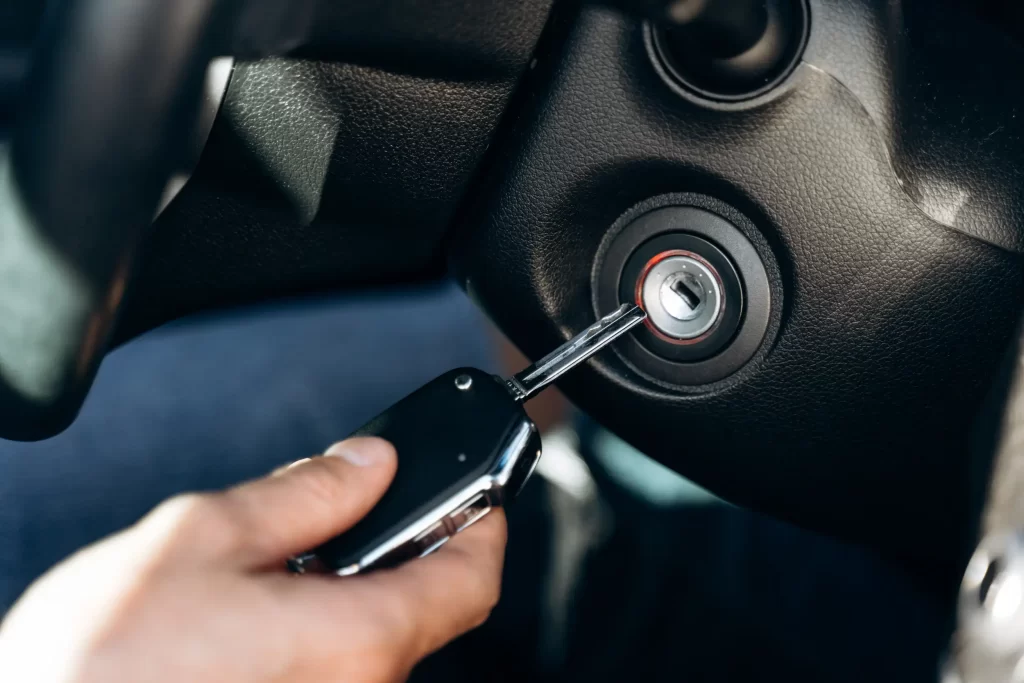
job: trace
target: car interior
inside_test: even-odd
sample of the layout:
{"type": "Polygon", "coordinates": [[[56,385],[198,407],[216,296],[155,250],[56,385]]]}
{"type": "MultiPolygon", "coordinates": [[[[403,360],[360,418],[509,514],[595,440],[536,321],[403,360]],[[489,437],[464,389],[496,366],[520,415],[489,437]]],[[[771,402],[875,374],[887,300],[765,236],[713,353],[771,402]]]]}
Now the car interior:
{"type": "MultiPolygon", "coordinates": [[[[1024,605],[1020,606],[1024,573],[1024,450],[1019,321],[1024,299],[1024,7],[1010,0],[5,0],[0,5],[0,439],[44,443],[74,426],[104,361],[185,320],[263,306],[296,311],[315,297],[397,293],[414,298],[443,285],[508,340],[495,372],[519,370],[625,303],[641,305],[649,319],[559,381],[574,429],[545,431],[541,475],[575,481],[551,454],[574,441],[593,477],[557,500],[532,484],[508,513],[512,527],[504,599],[491,623],[425,662],[412,680],[944,681],[1024,681],[1024,605]],[[586,581],[540,567],[569,557],[587,557],[586,581]],[[679,505],[627,493],[621,482],[643,478],[679,505]]],[[[385,324],[391,345],[411,350],[444,315],[416,322],[400,310],[385,324]]],[[[59,496],[4,486],[0,457],[0,490],[16,516],[32,495],[47,499],[60,519],[59,496]]],[[[36,548],[0,514],[0,547],[36,548]]]]}

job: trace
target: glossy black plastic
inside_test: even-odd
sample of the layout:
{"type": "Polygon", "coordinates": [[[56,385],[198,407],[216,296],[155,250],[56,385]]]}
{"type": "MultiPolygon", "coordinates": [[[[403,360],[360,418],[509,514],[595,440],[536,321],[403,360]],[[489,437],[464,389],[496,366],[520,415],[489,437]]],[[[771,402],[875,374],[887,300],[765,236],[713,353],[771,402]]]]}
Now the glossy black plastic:
{"type": "Polygon", "coordinates": [[[317,548],[315,553],[329,568],[338,569],[358,563],[365,555],[476,480],[496,468],[510,436],[530,421],[522,408],[495,377],[480,370],[461,368],[442,375],[403,399],[356,431],[352,436],[379,436],[391,442],[398,452],[399,466],[394,480],[379,503],[350,530],[317,548]],[[472,383],[468,390],[457,389],[455,379],[461,376],[471,377],[472,383]]]}

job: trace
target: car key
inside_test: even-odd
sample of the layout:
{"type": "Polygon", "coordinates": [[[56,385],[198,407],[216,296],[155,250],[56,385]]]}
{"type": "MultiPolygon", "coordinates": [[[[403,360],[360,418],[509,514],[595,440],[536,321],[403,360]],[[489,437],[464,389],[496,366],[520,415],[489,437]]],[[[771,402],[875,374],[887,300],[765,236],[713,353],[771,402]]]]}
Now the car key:
{"type": "Polygon", "coordinates": [[[349,530],[305,554],[289,559],[289,567],[296,572],[327,572],[345,576],[394,565],[433,552],[455,534],[482,518],[494,507],[506,505],[520,492],[541,457],[540,436],[521,405],[548,385],[643,321],[647,316],[638,306],[625,304],[525,370],[506,380],[472,368],[460,368],[443,374],[392,406],[355,432],[352,436],[379,436],[393,443],[399,455],[399,466],[393,483],[370,513],[349,530]]]}

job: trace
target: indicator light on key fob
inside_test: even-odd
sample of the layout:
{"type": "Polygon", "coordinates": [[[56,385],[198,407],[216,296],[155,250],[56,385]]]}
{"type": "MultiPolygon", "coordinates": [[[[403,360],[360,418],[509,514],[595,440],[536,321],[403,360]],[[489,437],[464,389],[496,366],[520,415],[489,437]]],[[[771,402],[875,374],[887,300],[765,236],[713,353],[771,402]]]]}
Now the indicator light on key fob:
{"type": "Polygon", "coordinates": [[[647,315],[638,306],[625,304],[522,372],[506,380],[469,367],[445,373],[392,406],[358,430],[352,436],[377,436],[390,440],[397,450],[400,464],[395,479],[376,507],[349,531],[288,562],[296,572],[331,572],[343,576],[394,565],[435,551],[456,534],[514,498],[531,475],[541,454],[539,433],[523,409],[522,403],[643,321],[647,315]]]}

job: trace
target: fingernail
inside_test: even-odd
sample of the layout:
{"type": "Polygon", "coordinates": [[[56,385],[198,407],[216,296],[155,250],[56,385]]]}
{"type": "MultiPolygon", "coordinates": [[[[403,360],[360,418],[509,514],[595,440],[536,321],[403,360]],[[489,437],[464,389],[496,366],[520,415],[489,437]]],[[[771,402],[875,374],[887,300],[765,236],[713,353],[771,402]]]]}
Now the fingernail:
{"type": "Polygon", "coordinates": [[[375,439],[352,439],[334,444],[325,451],[324,455],[341,457],[354,465],[361,467],[371,466],[380,462],[385,456],[384,444],[375,439]]]}

